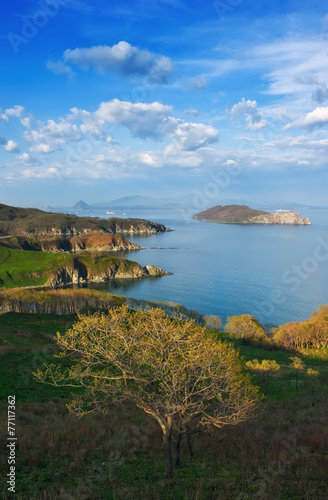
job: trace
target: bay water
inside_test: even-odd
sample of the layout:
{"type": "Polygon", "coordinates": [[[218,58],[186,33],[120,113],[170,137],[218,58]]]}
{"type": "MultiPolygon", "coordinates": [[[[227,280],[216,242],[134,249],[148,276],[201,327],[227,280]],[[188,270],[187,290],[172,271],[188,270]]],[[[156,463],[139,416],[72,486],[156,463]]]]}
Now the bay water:
{"type": "MultiPolygon", "coordinates": [[[[153,264],[173,274],[168,276],[130,280],[117,280],[104,283],[87,285],[91,288],[141,299],[177,302],[190,309],[194,309],[203,314],[219,315],[225,323],[227,316],[249,313],[257,317],[262,323],[280,325],[288,322],[305,320],[321,304],[328,303],[328,210],[305,210],[300,215],[311,218],[312,225],[289,226],[285,225],[245,225],[221,224],[198,221],[182,212],[173,210],[167,211],[130,211],[126,214],[116,213],[116,217],[136,217],[162,223],[171,228],[171,232],[147,236],[125,236],[131,241],[143,246],[144,250],[126,253],[112,253],[116,256],[125,257],[138,262],[142,265],[153,264]]],[[[105,211],[98,211],[92,215],[108,217],[105,211]]],[[[80,211],[78,215],[91,216],[88,212],[80,211]]]]}

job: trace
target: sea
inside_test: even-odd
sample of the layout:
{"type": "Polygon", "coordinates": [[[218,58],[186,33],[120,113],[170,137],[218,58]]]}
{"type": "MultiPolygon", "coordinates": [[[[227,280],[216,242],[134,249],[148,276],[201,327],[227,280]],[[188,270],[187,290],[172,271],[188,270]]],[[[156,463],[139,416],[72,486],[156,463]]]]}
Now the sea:
{"type": "MultiPolygon", "coordinates": [[[[143,250],[112,254],[139,262],[143,266],[149,263],[173,274],[156,278],[114,280],[106,283],[88,285],[88,287],[119,295],[123,295],[140,299],[175,302],[204,314],[219,315],[224,323],[228,316],[247,314],[255,315],[263,324],[279,326],[288,322],[305,320],[322,304],[328,303],[328,209],[300,209],[301,216],[310,218],[312,225],[289,226],[285,225],[242,225],[213,223],[194,220],[188,211],[176,210],[130,210],[126,212],[116,211],[115,217],[141,218],[161,223],[170,228],[170,232],[146,236],[138,235],[125,237],[145,248],[143,250]]],[[[81,216],[114,217],[101,210],[91,213],[80,209],[77,214],[81,216]]]]}

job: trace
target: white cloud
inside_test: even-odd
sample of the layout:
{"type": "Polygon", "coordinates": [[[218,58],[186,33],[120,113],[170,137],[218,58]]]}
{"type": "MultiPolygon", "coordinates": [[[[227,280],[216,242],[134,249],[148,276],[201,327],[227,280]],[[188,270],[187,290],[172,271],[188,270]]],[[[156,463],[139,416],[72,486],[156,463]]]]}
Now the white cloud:
{"type": "Polygon", "coordinates": [[[171,106],[162,105],[160,102],[154,102],[149,104],[145,103],[132,103],[115,99],[111,101],[101,103],[98,109],[93,116],[102,124],[109,122],[113,124],[126,126],[134,137],[145,138],[150,137],[156,139],[161,139],[176,128],[176,121],[170,117],[172,110],[171,106]]]}
{"type": "Polygon", "coordinates": [[[309,129],[323,126],[328,124],[328,107],[319,107],[311,112],[307,113],[305,117],[302,117],[291,122],[284,127],[285,130],[289,130],[293,127],[307,128],[309,129]]]}
{"type": "Polygon", "coordinates": [[[9,108],[7,109],[2,113],[0,113],[0,119],[6,122],[7,123],[9,123],[9,118],[12,117],[20,118],[25,110],[23,106],[17,105],[16,104],[13,108],[9,108]]]}
{"type": "Polygon", "coordinates": [[[233,106],[230,112],[230,116],[232,120],[238,120],[238,118],[245,116],[247,124],[247,128],[251,130],[260,130],[264,128],[270,124],[267,121],[263,119],[258,111],[257,106],[257,102],[249,100],[246,101],[243,97],[242,100],[237,104],[233,106]]]}
{"type": "Polygon", "coordinates": [[[75,74],[70,66],[66,65],[65,65],[63,61],[55,61],[49,60],[46,65],[47,69],[57,75],[66,75],[71,78],[75,74]]]}
{"type": "Polygon", "coordinates": [[[50,153],[54,151],[64,144],[71,141],[77,141],[81,139],[81,133],[77,125],[70,123],[62,118],[61,121],[57,123],[53,120],[48,120],[47,124],[41,124],[37,130],[26,130],[24,133],[24,138],[31,144],[30,151],[46,153],[50,153]]]}
{"type": "Polygon", "coordinates": [[[64,63],[72,64],[76,65],[82,69],[87,70],[91,67],[100,72],[111,70],[115,71],[125,76],[136,75],[147,76],[149,81],[161,84],[167,84],[174,71],[173,64],[170,58],[160,55],[152,53],[147,50],[143,50],[133,46],[125,41],[121,41],[117,44],[112,46],[103,45],[86,48],[67,49],[63,54],[64,63]]]}
{"type": "Polygon", "coordinates": [[[217,143],[219,140],[219,136],[218,132],[214,127],[200,123],[199,124],[182,122],[177,127],[172,136],[178,148],[185,151],[192,151],[202,147],[206,147],[210,144],[217,143]]]}
{"type": "Polygon", "coordinates": [[[236,161],[231,159],[227,159],[223,164],[225,166],[231,166],[236,165],[237,162],[236,161]]]}
{"type": "Polygon", "coordinates": [[[30,118],[29,117],[25,117],[20,120],[22,125],[26,128],[30,128],[31,124],[30,122],[30,118]]]}
{"type": "Polygon", "coordinates": [[[5,150],[10,153],[14,153],[19,152],[19,146],[17,142],[16,144],[13,140],[9,140],[5,146],[4,147],[5,150]]]}
{"type": "Polygon", "coordinates": [[[24,107],[19,105],[15,105],[14,108],[12,108],[6,109],[5,114],[8,116],[13,117],[20,118],[22,114],[24,111],[24,107]]]}
{"type": "Polygon", "coordinates": [[[24,153],[20,155],[16,158],[24,162],[29,162],[31,159],[30,155],[28,153],[24,153]]]}
{"type": "Polygon", "coordinates": [[[306,136],[299,136],[297,137],[287,137],[266,143],[265,146],[275,148],[285,149],[292,148],[302,148],[311,150],[328,148],[328,139],[313,140],[306,136]]]}

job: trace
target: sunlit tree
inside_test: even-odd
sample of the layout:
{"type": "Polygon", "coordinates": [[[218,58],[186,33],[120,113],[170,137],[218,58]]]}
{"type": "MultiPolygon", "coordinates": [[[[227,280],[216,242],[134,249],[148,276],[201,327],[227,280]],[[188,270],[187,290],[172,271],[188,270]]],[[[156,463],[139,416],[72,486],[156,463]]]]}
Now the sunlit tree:
{"type": "Polygon", "coordinates": [[[295,356],[288,358],[292,361],[292,365],[295,370],[295,377],[296,389],[298,389],[298,385],[299,373],[300,371],[304,370],[305,366],[304,362],[301,359],[301,358],[295,356]]]}
{"type": "Polygon", "coordinates": [[[252,316],[248,314],[237,316],[231,316],[227,318],[227,323],[223,329],[238,338],[248,341],[257,341],[269,344],[271,341],[266,335],[263,327],[256,317],[252,316]]]}
{"type": "Polygon", "coordinates": [[[267,390],[270,378],[277,374],[281,366],[274,360],[265,360],[265,359],[260,362],[256,359],[246,362],[246,367],[256,374],[263,381],[264,385],[264,395],[267,396],[267,390]]]}
{"type": "Polygon", "coordinates": [[[80,315],[78,321],[63,335],[57,334],[57,341],[61,351],[58,357],[69,357],[73,362],[71,367],[66,369],[52,364],[35,374],[37,379],[51,384],[84,387],[84,391],[69,404],[69,412],[81,416],[97,409],[107,412],[113,403],[130,400],[156,421],[162,430],[165,451],[166,473],[170,477],[173,473],[172,452],[172,440],[177,441],[212,426],[220,428],[228,424],[236,424],[247,418],[258,403],[258,389],[252,385],[250,377],[244,373],[243,363],[236,351],[229,345],[218,341],[208,330],[191,320],[185,321],[170,318],[160,309],[131,312],[124,306],[107,312],[109,314],[80,315]]]}

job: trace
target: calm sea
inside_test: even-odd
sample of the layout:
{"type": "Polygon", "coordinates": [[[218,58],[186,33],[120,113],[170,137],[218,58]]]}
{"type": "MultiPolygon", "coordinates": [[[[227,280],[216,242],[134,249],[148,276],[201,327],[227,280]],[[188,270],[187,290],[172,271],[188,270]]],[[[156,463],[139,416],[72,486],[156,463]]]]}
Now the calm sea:
{"type": "MultiPolygon", "coordinates": [[[[261,322],[279,325],[287,322],[305,320],[321,304],[328,303],[328,210],[301,210],[301,216],[310,218],[313,226],[237,225],[219,224],[197,221],[177,211],[129,211],[125,216],[119,211],[114,215],[120,217],[137,217],[163,223],[173,231],[157,235],[127,237],[145,248],[137,252],[119,254],[143,265],[152,264],[172,273],[170,276],[136,280],[119,280],[107,283],[90,285],[90,287],[116,294],[151,300],[173,301],[204,314],[218,314],[224,322],[227,316],[247,313],[257,316],[261,322]]],[[[92,214],[101,217],[108,217],[105,212],[98,211],[92,214]]],[[[78,215],[91,215],[87,211],[78,215]]]]}

